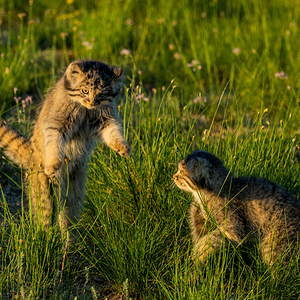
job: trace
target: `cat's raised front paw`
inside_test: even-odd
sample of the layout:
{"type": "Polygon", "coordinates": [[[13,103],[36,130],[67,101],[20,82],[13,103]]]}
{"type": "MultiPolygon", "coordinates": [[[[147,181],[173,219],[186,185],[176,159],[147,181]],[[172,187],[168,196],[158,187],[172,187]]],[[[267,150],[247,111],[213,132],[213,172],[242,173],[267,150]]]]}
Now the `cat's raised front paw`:
{"type": "Polygon", "coordinates": [[[120,144],[119,147],[120,148],[116,151],[122,156],[126,156],[124,157],[130,156],[131,152],[131,147],[127,144],[120,144]]]}

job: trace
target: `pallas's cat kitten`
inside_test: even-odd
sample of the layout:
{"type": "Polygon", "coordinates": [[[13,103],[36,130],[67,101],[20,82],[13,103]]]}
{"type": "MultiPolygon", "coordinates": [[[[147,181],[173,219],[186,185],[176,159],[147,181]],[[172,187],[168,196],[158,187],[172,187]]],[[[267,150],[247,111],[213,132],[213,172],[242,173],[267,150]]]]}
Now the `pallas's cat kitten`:
{"type": "Polygon", "coordinates": [[[21,164],[27,173],[27,185],[29,189],[35,214],[38,220],[42,222],[46,230],[53,222],[59,210],[59,224],[62,230],[68,228],[73,222],[77,222],[80,217],[83,207],[85,176],[88,158],[97,140],[103,141],[111,148],[116,151],[122,156],[130,156],[131,149],[124,137],[117,115],[115,100],[122,86],[122,69],[96,61],[82,61],[73,61],[68,67],[62,77],[57,81],[43,105],[41,111],[35,124],[31,138],[27,140],[4,123],[0,123],[0,145],[8,157],[17,164],[21,164]]]}
{"type": "Polygon", "coordinates": [[[243,177],[235,178],[223,164],[221,160],[206,151],[196,150],[179,163],[177,172],[173,177],[176,184],[180,189],[192,193],[194,197],[190,210],[190,221],[194,246],[194,257],[196,261],[203,261],[212,253],[220,248],[225,235],[235,246],[247,241],[258,242],[263,260],[266,264],[273,264],[286,249],[288,253],[283,254],[283,264],[287,263],[300,235],[300,203],[298,199],[283,187],[268,180],[256,177],[243,177]],[[213,217],[218,226],[215,231],[201,233],[205,220],[213,217]]]}

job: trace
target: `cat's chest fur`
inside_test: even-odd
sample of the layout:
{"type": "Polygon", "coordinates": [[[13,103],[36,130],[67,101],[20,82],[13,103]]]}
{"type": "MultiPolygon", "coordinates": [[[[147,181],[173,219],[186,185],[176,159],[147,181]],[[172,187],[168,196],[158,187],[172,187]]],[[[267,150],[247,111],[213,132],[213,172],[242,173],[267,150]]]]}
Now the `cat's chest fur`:
{"type": "Polygon", "coordinates": [[[85,156],[88,156],[93,148],[95,144],[95,140],[91,137],[87,136],[81,136],[78,134],[76,134],[66,143],[65,148],[65,158],[67,158],[71,160],[79,161],[80,160],[85,159],[85,156]]]}
{"type": "Polygon", "coordinates": [[[71,167],[73,162],[77,164],[81,162],[86,161],[90,153],[95,145],[96,135],[97,133],[95,129],[105,125],[105,120],[102,115],[102,110],[96,110],[91,112],[87,111],[81,119],[82,120],[78,119],[78,130],[73,132],[69,133],[70,138],[65,145],[65,157],[70,160],[70,165],[71,167]]]}

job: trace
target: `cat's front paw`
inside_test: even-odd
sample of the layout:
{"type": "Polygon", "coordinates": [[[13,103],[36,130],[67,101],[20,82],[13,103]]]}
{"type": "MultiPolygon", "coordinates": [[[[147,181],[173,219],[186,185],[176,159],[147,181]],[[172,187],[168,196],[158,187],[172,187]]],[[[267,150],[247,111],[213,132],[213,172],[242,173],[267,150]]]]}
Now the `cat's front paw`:
{"type": "Polygon", "coordinates": [[[44,171],[46,175],[50,177],[54,175],[55,175],[56,171],[61,167],[62,163],[59,159],[52,159],[51,161],[47,161],[45,164],[45,168],[44,171]]]}
{"type": "Polygon", "coordinates": [[[131,147],[127,144],[119,144],[116,150],[121,156],[126,156],[124,157],[130,156],[131,152],[131,147]]]}

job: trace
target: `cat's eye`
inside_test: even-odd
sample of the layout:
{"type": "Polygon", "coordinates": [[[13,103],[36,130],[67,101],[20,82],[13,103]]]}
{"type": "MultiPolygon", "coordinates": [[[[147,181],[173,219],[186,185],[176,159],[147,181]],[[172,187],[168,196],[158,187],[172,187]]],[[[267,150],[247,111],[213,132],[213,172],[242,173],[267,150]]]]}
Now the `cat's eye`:
{"type": "Polygon", "coordinates": [[[108,93],[109,92],[105,91],[100,93],[100,97],[103,97],[107,95],[108,93]]]}
{"type": "Polygon", "coordinates": [[[82,89],[82,91],[84,94],[88,94],[89,92],[89,90],[87,89],[82,89]]]}

